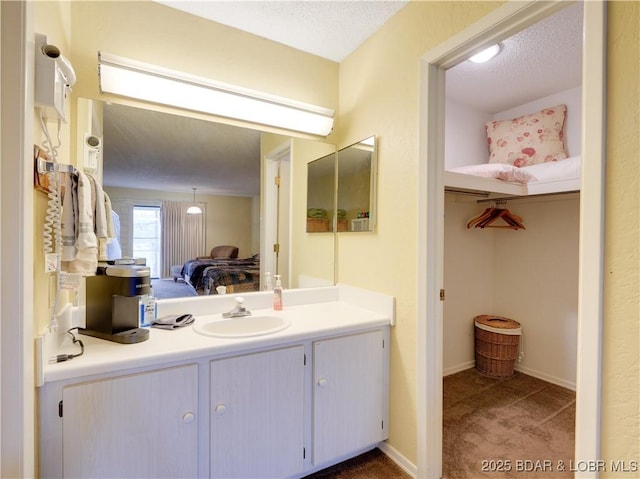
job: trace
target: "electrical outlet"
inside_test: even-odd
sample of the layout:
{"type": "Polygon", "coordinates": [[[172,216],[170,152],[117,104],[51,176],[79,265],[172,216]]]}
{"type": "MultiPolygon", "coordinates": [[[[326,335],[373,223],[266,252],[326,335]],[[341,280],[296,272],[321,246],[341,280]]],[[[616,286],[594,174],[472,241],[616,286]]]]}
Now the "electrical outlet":
{"type": "Polygon", "coordinates": [[[54,253],[49,253],[45,255],[45,273],[48,273],[57,271],[58,267],[58,254],[54,253]]]}

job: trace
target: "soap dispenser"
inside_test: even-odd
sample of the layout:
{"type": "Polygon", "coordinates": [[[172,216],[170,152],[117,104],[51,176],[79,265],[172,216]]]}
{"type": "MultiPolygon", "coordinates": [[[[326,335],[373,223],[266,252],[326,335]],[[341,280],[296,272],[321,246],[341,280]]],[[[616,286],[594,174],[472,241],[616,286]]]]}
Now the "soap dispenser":
{"type": "Polygon", "coordinates": [[[273,310],[279,311],[283,309],[282,298],[282,294],[281,275],[275,275],[276,284],[273,290],[273,310]]]}

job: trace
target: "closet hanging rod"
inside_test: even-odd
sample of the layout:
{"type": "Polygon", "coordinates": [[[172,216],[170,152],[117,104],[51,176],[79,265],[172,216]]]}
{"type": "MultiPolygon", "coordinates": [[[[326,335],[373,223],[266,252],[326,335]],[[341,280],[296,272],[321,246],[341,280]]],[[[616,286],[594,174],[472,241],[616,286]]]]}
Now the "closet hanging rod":
{"type": "Polygon", "coordinates": [[[474,191],[457,189],[453,188],[449,188],[445,187],[445,193],[449,193],[465,195],[470,196],[478,196],[485,197],[485,198],[489,197],[490,193],[486,192],[474,191]]]}
{"type": "Polygon", "coordinates": [[[557,196],[579,193],[579,190],[573,190],[571,191],[567,191],[547,193],[535,194],[519,196],[494,197],[475,201],[478,204],[493,202],[502,202],[520,200],[524,199],[544,197],[557,196]]]}
{"type": "Polygon", "coordinates": [[[38,158],[38,173],[43,174],[50,172],[57,172],[66,173],[77,174],[77,169],[73,165],[54,162],[46,160],[42,158],[38,158]]]}

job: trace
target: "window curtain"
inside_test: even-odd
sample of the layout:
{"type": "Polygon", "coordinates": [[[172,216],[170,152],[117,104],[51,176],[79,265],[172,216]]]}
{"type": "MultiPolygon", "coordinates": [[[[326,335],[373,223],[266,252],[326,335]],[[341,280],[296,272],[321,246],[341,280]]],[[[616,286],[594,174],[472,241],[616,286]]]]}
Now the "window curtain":
{"type": "Polygon", "coordinates": [[[171,266],[184,264],[188,260],[205,255],[206,207],[205,203],[196,203],[202,210],[204,214],[192,215],[186,213],[187,208],[193,204],[192,202],[162,201],[162,277],[171,277],[171,266]]]}

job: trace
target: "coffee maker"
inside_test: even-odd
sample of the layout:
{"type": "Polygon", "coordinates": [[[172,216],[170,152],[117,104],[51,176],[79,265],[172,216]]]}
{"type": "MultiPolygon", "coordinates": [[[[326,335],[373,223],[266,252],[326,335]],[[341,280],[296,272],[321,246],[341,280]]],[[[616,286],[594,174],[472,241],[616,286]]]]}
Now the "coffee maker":
{"type": "Polygon", "coordinates": [[[86,277],[86,328],[78,330],[82,334],[125,344],[137,343],[147,340],[149,336],[149,330],[139,327],[140,302],[141,296],[150,293],[150,270],[147,266],[132,265],[99,265],[96,276],[86,277]]]}

